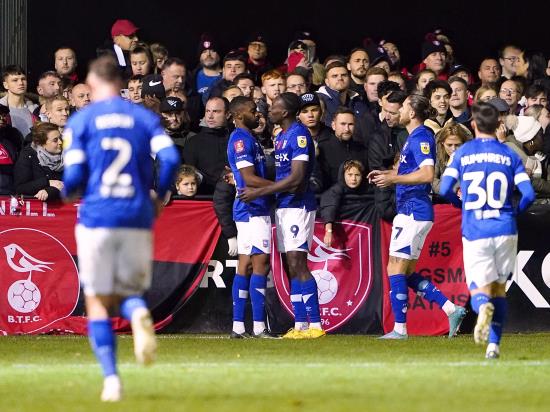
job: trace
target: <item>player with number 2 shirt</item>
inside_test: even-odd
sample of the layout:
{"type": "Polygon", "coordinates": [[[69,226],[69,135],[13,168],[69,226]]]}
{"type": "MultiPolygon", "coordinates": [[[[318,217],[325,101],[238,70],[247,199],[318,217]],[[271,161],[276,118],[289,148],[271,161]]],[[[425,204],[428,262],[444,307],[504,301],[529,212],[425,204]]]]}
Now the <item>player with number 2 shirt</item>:
{"type": "Polygon", "coordinates": [[[416,264],[427,236],[433,224],[433,208],[430,197],[431,185],[434,175],[435,153],[435,144],[433,132],[422,124],[429,116],[431,107],[429,101],[421,95],[412,94],[404,102],[400,111],[399,123],[407,129],[409,136],[402,149],[397,173],[393,170],[373,170],[368,174],[369,181],[381,188],[396,184],[397,214],[393,222],[387,270],[390,284],[390,300],[395,323],[393,330],[383,336],[382,339],[407,339],[406,317],[408,306],[408,287],[431,302],[436,302],[449,318],[449,338],[453,337],[457,332],[466,312],[465,308],[454,304],[426,278],[415,272],[416,264]]]}
{"type": "Polygon", "coordinates": [[[134,340],[134,352],[139,363],[148,364],[155,359],[156,343],[151,315],[142,296],[151,284],[152,254],[152,236],[151,229],[156,211],[160,211],[164,196],[172,183],[179,161],[179,155],[170,137],[165,134],[157,115],[141,106],[124,100],[118,95],[122,82],[116,61],[106,55],[91,63],[87,79],[91,92],[92,104],[70,118],[64,132],[64,197],[71,199],[82,192],[83,197],[75,230],[79,269],[85,296],[90,342],[103,371],[104,381],[101,400],[111,402],[119,401],[122,396],[122,388],[116,366],[116,342],[109,315],[117,311],[131,323],[134,340]],[[150,195],[153,184],[153,156],[160,162],[159,176],[156,197],[150,195]]]}

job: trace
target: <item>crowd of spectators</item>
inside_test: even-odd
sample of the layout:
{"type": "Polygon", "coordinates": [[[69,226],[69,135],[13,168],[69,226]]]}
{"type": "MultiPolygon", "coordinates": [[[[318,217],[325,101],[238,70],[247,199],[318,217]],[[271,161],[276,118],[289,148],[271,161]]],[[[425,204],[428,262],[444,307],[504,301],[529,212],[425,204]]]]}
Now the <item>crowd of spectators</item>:
{"type": "MultiPolygon", "coordinates": [[[[366,39],[353,49],[319,59],[321,48],[312,32],[300,31],[289,45],[285,62],[270,61],[268,41],[262,33],[255,33],[241,46],[224,53],[210,34],[202,34],[197,52],[198,63],[194,66],[172,54],[160,43],[146,43],[140,40],[138,28],[130,20],[117,20],[112,26],[108,42],[97,48],[97,54],[111,54],[117,61],[126,83],[121,90],[122,97],[158,112],[167,133],[174,141],[180,152],[183,166],[174,184],[172,195],[189,200],[197,195],[213,195],[226,237],[231,238],[236,234],[229,211],[235,193],[227,176],[227,141],[234,127],[228,109],[230,100],[239,94],[253,98],[262,119],[254,133],[268,155],[268,166],[273,166],[273,138],[281,130],[268,117],[270,105],[279,94],[286,91],[300,95],[303,104],[298,118],[309,130],[315,142],[317,161],[311,184],[330,210],[322,215],[334,220],[336,207],[350,194],[375,191],[364,178],[370,170],[394,168],[399,160],[399,153],[407,138],[407,132],[398,122],[403,101],[411,93],[424,94],[431,102],[432,114],[425,124],[434,132],[438,150],[434,191],[453,151],[472,136],[469,107],[476,101],[488,101],[500,111],[502,121],[497,138],[520,154],[541,201],[550,197],[549,161],[550,149],[548,95],[550,91],[550,62],[539,52],[534,52],[513,44],[504,44],[500,50],[488,50],[477,68],[461,65],[461,56],[455,55],[452,41],[440,29],[427,34],[419,48],[419,59],[407,66],[401,61],[399,45],[389,40],[366,39]]],[[[84,109],[90,102],[90,89],[85,83],[84,62],[78,62],[78,51],[61,45],[51,58],[52,69],[41,74],[36,85],[28,85],[25,70],[13,64],[2,68],[2,91],[0,95],[0,194],[32,197],[46,201],[58,200],[62,186],[62,133],[70,113],[84,109]]]]}

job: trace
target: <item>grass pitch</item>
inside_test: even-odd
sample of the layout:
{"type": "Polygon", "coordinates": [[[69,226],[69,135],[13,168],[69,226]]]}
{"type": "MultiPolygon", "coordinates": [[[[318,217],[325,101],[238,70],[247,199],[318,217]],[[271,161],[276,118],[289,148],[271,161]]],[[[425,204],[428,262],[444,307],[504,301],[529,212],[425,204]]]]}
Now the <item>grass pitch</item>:
{"type": "Polygon", "coordinates": [[[550,334],[525,335],[506,335],[503,340],[501,360],[484,361],[484,348],[475,346],[471,336],[461,336],[451,340],[441,337],[413,337],[406,341],[382,341],[366,336],[334,336],[308,341],[230,340],[223,336],[163,335],[159,336],[159,355],[157,364],[147,369],[134,364],[131,336],[119,337],[118,357],[125,398],[120,404],[102,404],[99,400],[102,377],[85,337],[60,336],[0,337],[0,411],[96,411],[100,410],[141,411],[387,411],[549,411],[547,398],[550,376],[550,334]]]}

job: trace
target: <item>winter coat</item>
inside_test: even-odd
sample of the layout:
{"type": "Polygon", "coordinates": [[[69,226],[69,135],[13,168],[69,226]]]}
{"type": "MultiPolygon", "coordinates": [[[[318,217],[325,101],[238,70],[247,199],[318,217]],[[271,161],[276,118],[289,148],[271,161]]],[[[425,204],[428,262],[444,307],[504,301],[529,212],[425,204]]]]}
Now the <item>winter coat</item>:
{"type": "Polygon", "coordinates": [[[40,165],[36,151],[31,146],[27,146],[21,152],[14,169],[15,190],[17,194],[34,197],[40,190],[44,189],[48,194],[48,201],[60,200],[60,191],[49,184],[49,180],[62,180],[63,171],[54,171],[46,167],[40,165]]]}

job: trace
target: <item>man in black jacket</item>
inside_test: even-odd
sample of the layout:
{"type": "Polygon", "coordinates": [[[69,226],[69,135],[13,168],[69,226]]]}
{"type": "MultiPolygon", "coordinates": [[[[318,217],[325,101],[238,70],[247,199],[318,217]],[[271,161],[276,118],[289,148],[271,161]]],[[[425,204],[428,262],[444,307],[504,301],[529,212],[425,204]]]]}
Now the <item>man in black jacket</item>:
{"type": "Polygon", "coordinates": [[[350,109],[344,108],[340,108],[335,113],[332,123],[333,135],[328,139],[319,142],[319,153],[318,160],[323,182],[323,187],[327,188],[338,182],[338,171],[341,165],[344,161],[352,159],[360,161],[367,170],[368,166],[368,157],[366,148],[361,144],[352,140],[353,132],[355,124],[355,118],[354,114],[350,109]]]}
{"type": "Polygon", "coordinates": [[[204,121],[206,126],[201,128],[200,132],[191,139],[187,144],[183,153],[183,157],[184,163],[191,165],[197,168],[203,177],[203,181],[199,188],[198,194],[213,194],[217,182],[221,176],[227,163],[227,145],[229,134],[227,123],[230,115],[228,109],[229,103],[225,98],[217,97],[212,97],[207,100],[204,121]]]}

